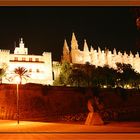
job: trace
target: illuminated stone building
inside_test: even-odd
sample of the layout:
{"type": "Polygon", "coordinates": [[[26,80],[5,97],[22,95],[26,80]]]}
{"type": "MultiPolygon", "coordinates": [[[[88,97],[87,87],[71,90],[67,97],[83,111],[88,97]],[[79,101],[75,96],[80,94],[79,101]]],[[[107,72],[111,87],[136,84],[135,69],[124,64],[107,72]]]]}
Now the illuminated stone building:
{"type": "MultiPolygon", "coordinates": [[[[5,64],[7,67],[6,76],[2,78],[2,83],[16,83],[13,78],[13,80],[9,80],[9,77],[11,77],[15,68],[22,67],[26,68],[30,77],[26,80],[23,79],[22,83],[34,83],[47,85],[51,85],[53,84],[53,80],[57,78],[59,76],[60,72],[61,65],[60,62],[56,61],[52,61],[52,56],[51,52],[45,52],[44,51],[42,55],[32,55],[28,54],[28,48],[26,48],[22,38],[21,39],[18,47],[15,47],[14,53],[10,53],[10,50],[0,50],[0,67],[3,67],[5,64]]],[[[76,38],[74,32],[72,35],[71,43],[71,47],[70,49],[65,39],[63,49],[62,61],[66,61],[71,63],[74,64],[84,64],[88,61],[91,65],[95,65],[96,67],[100,66],[102,67],[105,65],[109,65],[109,67],[116,68],[116,62],[120,63],[131,64],[134,69],[138,72],[140,73],[140,60],[139,53],[138,53],[134,55],[130,52],[130,54],[119,52],[121,51],[117,52],[115,48],[113,51],[107,50],[109,49],[103,50],[100,49],[102,48],[94,49],[91,45],[90,50],[86,40],[84,40],[84,44],[82,52],[79,48],[78,42],[76,38]]]]}
{"type": "Polygon", "coordinates": [[[3,64],[6,64],[8,67],[6,72],[6,76],[4,78],[3,76],[2,82],[5,83],[15,83],[14,79],[10,81],[9,82],[9,77],[11,77],[15,68],[19,67],[23,67],[27,69],[30,77],[26,80],[23,79],[23,83],[32,83],[45,84],[49,84],[51,85],[53,81],[52,72],[52,59],[51,52],[43,52],[43,54],[41,55],[29,55],[28,52],[28,48],[25,48],[25,46],[22,37],[19,43],[19,47],[15,47],[14,53],[10,53],[10,50],[0,50],[0,62],[1,68],[3,64]]]}
{"type": "Polygon", "coordinates": [[[95,67],[99,66],[103,67],[104,65],[108,65],[109,67],[116,68],[116,63],[120,63],[131,64],[134,69],[138,72],[140,73],[140,60],[139,53],[138,53],[134,55],[130,52],[130,54],[125,53],[127,52],[122,53],[119,51],[118,53],[115,48],[113,51],[113,52],[107,49],[105,50],[101,50],[101,49],[99,46],[97,50],[95,49],[91,46],[89,51],[89,48],[85,39],[84,42],[83,51],[81,51],[78,47],[78,42],[76,38],[74,32],[72,35],[71,44],[71,48],[69,48],[66,39],[64,42],[63,52],[62,61],[66,61],[71,63],[74,64],[74,63],[79,64],[86,64],[84,63],[89,62],[91,64],[97,66],[95,67]]]}

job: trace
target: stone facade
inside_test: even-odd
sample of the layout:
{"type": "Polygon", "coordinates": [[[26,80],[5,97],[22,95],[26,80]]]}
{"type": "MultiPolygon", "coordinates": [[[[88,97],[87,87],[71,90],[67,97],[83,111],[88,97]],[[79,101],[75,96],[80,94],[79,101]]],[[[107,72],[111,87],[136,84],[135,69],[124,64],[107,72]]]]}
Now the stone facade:
{"type": "MultiPolygon", "coordinates": [[[[57,78],[59,76],[60,72],[61,65],[60,62],[56,61],[52,61],[52,56],[51,52],[43,52],[42,55],[32,55],[28,54],[28,48],[26,48],[22,38],[21,39],[19,43],[19,47],[15,47],[14,53],[10,53],[10,50],[4,50],[0,49],[0,67],[8,66],[6,73],[6,76],[2,78],[2,82],[4,83],[8,83],[12,84],[17,82],[15,81],[9,81],[9,76],[10,78],[15,68],[20,67],[25,67],[28,71],[29,76],[31,77],[26,80],[23,80],[23,83],[33,83],[42,84],[47,85],[45,84],[51,85],[53,84],[53,80],[57,78]]],[[[109,65],[109,67],[116,68],[116,62],[120,63],[131,64],[134,69],[138,72],[140,73],[140,60],[139,53],[135,54],[135,55],[130,52],[130,54],[119,52],[121,51],[117,52],[114,48],[113,52],[107,49],[103,50],[102,51],[100,47],[97,48],[99,49],[94,49],[91,45],[90,50],[86,40],[84,40],[83,52],[79,48],[78,42],[74,33],[72,35],[71,43],[71,47],[70,49],[65,39],[63,49],[62,61],[66,61],[71,63],[74,64],[74,63],[79,64],[84,64],[87,62],[97,67],[99,66],[103,67],[105,65],[109,65]]]]}
{"type": "Polygon", "coordinates": [[[23,80],[23,83],[30,83],[47,84],[51,84],[53,83],[52,70],[52,57],[51,52],[43,52],[43,54],[41,55],[29,55],[28,52],[28,48],[25,48],[22,37],[19,43],[19,47],[15,47],[14,54],[10,53],[10,50],[0,50],[0,63],[1,67],[5,64],[8,66],[5,77],[3,77],[2,82],[5,83],[15,83],[14,79],[11,81],[10,82],[8,78],[12,75],[12,74],[15,68],[19,67],[23,67],[27,69],[29,76],[31,77],[26,80],[23,80]]]}
{"type": "Polygon", "coordinates": [[[91,64],[97,66],[95,67],[99,66],[103,67],[105,65],[109,65],[109,67],[116,68],[116,63],[120,63],[131,64],[134,69],[138,72],[140,73],[140,59],[138,51],[137,54],[133,55],[130,51],[130,54],[128,54],[125,52],[123,53],[119,51],[118,53],[115,48],[114,48],[113,52],[107,49],[105,50],[101,50],[101,49],[99,46],[97,50],[95,49],[91,46],[89,51],[89,48],[85,39],[84,42],[83,51],[81,51],[78,47],[78,42],[74,33],[72,35],[71,44],[71,48],[68,47],[66,40],[64,42],[63,52],[62,61],[67,61],[74,64],[74,63],[79,64],[86,64],[84,63],[89,62],[91,64]]]}

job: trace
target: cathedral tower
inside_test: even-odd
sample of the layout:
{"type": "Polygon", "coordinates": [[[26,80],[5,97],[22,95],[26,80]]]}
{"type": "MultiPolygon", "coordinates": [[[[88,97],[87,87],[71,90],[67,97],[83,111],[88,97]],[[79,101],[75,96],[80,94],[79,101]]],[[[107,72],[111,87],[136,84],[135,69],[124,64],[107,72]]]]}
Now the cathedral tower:
{"type": "Polygon", "coordinates": [[[84,40],[84,47],[83,54],[84,52],[83,57],[84,57],[83,60],[84,58],[84,63],[89,62],[90,64],[91,58],[90,60],[89,50],[86,40],[84,40]]]}
{"type": "Polygon", "coordinates": [[[77,50],[78,48],[78,43],[75,36],[74,31],[72,34],[71,46],[71,50],[77,50]]]}
{"type": "Polygon", "coordinates": [[[72,33],[71,46],[71,55],[72,61],[71,59],[72,63],[80,63],[81,60],[82,62],[80,55],[79,54],[80,50],[78,48],[78,43],[74,33],[72,33]]]}
{"type": "Polygon", "coordinates": [[[66,39],[64,41],[63,52],[62,61],[70,62],[70,53],[68,45],[66,39]]]}

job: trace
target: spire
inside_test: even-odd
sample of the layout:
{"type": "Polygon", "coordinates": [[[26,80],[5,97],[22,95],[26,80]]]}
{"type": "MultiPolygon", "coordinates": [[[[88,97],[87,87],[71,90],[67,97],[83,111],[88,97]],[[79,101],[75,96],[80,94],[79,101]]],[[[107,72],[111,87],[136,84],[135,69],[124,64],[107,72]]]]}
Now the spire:
{"type": "Polygon", "coordinates": [[[66,39],[64,41],[63,52],[63,56],[65,54],[69,54],[69,49],[66,39]]]}
{"type": "Polygon", "coordinates": [[[91,45],[90,52],[94,52],[94,50],[92,46],[91,45]]]}
{"type": "Polygon", "coordinates": [[[137,58],[139,58],[139,52],[137,52],[136,55],[137,58]]]}
{"type": "Polygon", "coordinates": [[[17,47],[15,46],[14,54],[28,54],[28,48],[26,48],[24,47],[23,38],[20,38],[19,43],[19,47],[17,47]]]}
{"type": "Polygon", "coordinates": [[[130,50],[130,56],[133,56],[132,52],[130,50]]]}
{"type": "Polygon", "coordinates": [[[68,45],[66,39],[64,40],[63,53],[62,61],[65,61],[70,62],[70,53],[68,45]]]}
{"type": "Polygon", "coordinates": [[[85,38],[84,43],[84,50],[85,52],[89,52],[89,49],[85,38]]]}
{"type": "Polygon", "coordinates": [[[19,46],[20,48],[24,48],[23,38],[21,38],[20,41],[19,46]]]}
{"type": "Polygon", "coordinates": [[[75,36],[74,31],[72,34],[71,47],[71,49],[74,50],[78,49],[78,43],[75,36]]]}
{"type": "Polygon", "coordinates": [[[23,38],[21,38],[20,43],[23,44],[23,38]]]}
{"type": "Polygon", "coordinates": [[[98,49],[98,53],[101,53],[101,50],[99,46],[98,49]]]}
{"type": "Polygon", "coordinates": [[[127,56],[127,54],[125,50],[123,56],[127,56]]]}
{"type": "Polygon", "coordinates": [[[117,53],[115,47],[113,50],[113,54],[116,55],[117,53]]]}
{"type": "Polygon", "coordinates": [[[105,47],[105,54],[107,55],[109,51],[110,50],[105,47]]]}

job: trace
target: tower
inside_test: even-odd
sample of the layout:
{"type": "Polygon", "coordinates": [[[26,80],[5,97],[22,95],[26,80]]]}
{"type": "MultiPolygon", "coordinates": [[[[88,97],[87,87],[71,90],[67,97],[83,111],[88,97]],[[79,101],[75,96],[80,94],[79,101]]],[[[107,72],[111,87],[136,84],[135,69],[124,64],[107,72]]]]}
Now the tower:
{"type": "Polygon", "coordinates": [[[76,39],[76,37],[74,33],[72,33],[71,46],[71,59],[72,63],[80,63],[82,61],[82,57],[81,59],[79,52],[81,51],[78,49],[78,43],[76,39]]]}
{"type": "Polygon", "coordinates": [[[66,39],[64,41],[63,52],[62,61],[70,62],[70,53],[68,45],[66,39]]]}
{"type": "Polygon", "coordinates": [[[91,62],[89,53],[89,49],[85,38],[84,43],[84,51],[83,49],[84,57],[84,61],[85,63],[88,62],[90,63],[91,62]]]}
{"type": "Polygon", "coordinates": [[[14,54],[28,54],[28,48],[26,48],[24,47],[23,38],[21,38],[19,43],[19,47],[16,47],[14,51],[14,54]]]}
{"type": "Polygon", "coordinates": [[[71,50],[77,50],[78,48],[78,43],[75,36],[74,31],[72,34],[71,46],[71,50]]]}

